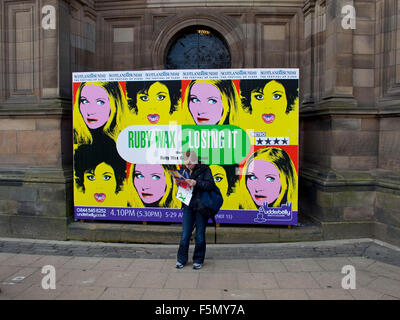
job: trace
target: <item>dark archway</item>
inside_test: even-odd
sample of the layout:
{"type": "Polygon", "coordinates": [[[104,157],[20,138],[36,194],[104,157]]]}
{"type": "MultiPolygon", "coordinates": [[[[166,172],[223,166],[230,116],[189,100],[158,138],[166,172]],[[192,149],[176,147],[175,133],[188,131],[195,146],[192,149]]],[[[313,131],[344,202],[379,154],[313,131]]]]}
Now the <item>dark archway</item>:
{"type": "Polygon", "coordinates": [[[171,40],[165,58],[165,65],[166,69],[216,69],[231,68],[231,55],[224,39],[217,31],[205,26],[198,25],[185,28],[176,34],[171,40]]]}

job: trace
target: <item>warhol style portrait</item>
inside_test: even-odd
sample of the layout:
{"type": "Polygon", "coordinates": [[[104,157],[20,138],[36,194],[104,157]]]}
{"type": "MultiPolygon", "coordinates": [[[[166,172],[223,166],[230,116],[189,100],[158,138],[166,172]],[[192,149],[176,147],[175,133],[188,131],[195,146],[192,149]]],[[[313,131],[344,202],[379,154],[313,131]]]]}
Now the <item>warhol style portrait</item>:
{"type": "Polygon", "coordinates": [[[266,132],[268,137],[279,137],[286,136],[290,137],[290,144],[298,144],[298,124],[297,113],[293,112],[297,108],[298,102],[298,80],[240,80],[240,87],[242,106],[239,113],[240,124],[236,124],[247,129],[253,129],[257,132],[266,132]]]}
{"type": "Polygon", "coordinates": [[[168,172],[168,168],[175,169],[177,168],[175,166],[155,164],[132,164],[130,177],[131,177],[129,184],[131,189],[130,202],[131,206],[136,207],[156,207],[179,208],[181,207],[181,202],[175,197],[177,190],[177,186],[173,183],[171,175],[168,172]]]}
{"type": "Polygon", "coordinates": [[[73,117],[74,125],[74,144],[85,144],[92,143],[95,137],[105,135],[116,141],[119,133],[124,127],[125,116],[128,111],[128,105],[123,90],[118,82],[84,82],[80,84],[75,96],[73,117]]]}
{"type": "Polygon", "coordinates": [[[293,210],[297,210],[297,172],[291,159],[287,153],[282,148],[265,147],[253,153],[246,162],[243,169],[243,176],[240,184],[239,193],[241,198],[240,205],[240,209],[248,209],[255,210],[267,203],[269,207],[280,207],[284,204],[289,203],[293,203],[293,210]]]}
{"type": "Polygon", "coordinates": [[[216,185],[219,188],[224,199],[223,205],[222,205],[221,209],[232,209],[237,207],[237,194],[235,193],[239,176],[237,172],[238,165],[209,165],[216,185]]]}
{"type": "Polygon", "coordinates": [[[192,80],[189,84],[186,90],[183,106],[185,113],[185,121],[192,119],[191,123],[203,125],[229,124],[235,116],[239,103],[239,96],[233,82],[230,80],[192,80]]]}
{"type": "Polygon", "coordinates": [[[169,121],[179,121],[179,109],[181,94],[181,81],[134,81],[132,82],[127,82],[127,92],[129,107],[134,120],[136,123],[145,124],[169,124],[169,121]]]}
{"type": "Polygon", "coordinates": [[[80,205],[95,206],[127,206],[127,194],[125,193],[126,173],[126,162],[121,158],[116,150],[114,141],[106,137],[103,141],[80,145],[75,151],[74,157],[75,181],[75,199],[78,199],[80,205]]]}

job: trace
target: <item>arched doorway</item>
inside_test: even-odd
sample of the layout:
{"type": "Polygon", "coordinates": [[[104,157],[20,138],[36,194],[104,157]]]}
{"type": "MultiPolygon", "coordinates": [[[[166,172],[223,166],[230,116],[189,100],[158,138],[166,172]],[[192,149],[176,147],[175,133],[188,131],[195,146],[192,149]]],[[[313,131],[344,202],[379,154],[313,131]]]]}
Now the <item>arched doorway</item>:
{"type": "Polygon", "coordinates": [[[224,39],[218,32],[208,27],[198,25],[185,28],[178,33],[171,40],[165,58],[165,69],[216,69],[231,68],[231,55],[224,39]]]}

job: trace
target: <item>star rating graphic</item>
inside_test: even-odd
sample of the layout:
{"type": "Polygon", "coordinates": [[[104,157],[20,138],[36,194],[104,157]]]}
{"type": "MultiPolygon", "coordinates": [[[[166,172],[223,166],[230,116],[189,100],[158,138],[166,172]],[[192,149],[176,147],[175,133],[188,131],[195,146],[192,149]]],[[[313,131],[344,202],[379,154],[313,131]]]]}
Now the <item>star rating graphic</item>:
{"type": "Polygon", "coordinates": [[[256,140],[256,145],[288,145],[289,143],[289,138],[287,137],[258,137],[256,140]]]}

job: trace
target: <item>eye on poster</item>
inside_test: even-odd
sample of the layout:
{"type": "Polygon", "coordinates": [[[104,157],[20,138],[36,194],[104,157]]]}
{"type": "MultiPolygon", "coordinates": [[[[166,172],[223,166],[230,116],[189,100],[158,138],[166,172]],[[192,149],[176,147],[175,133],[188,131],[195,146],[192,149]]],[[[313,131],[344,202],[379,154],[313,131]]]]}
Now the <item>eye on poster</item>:
{"type": "Polygon", "coordinates": [[[298,207],[299,69],[219,69],[215,70],[178,70],[78,73],[73,73],[74,213],[76,219],[169,222],[182,222],[182,202],[176,197],[178,189],[170,172],[182,170],[184,152],[191,150],[196,152],[201,162],[210,166],[216,184],[223,196],[225,202],[216,217],[216,223],[246,224],[297,225],[298,207]]]}

